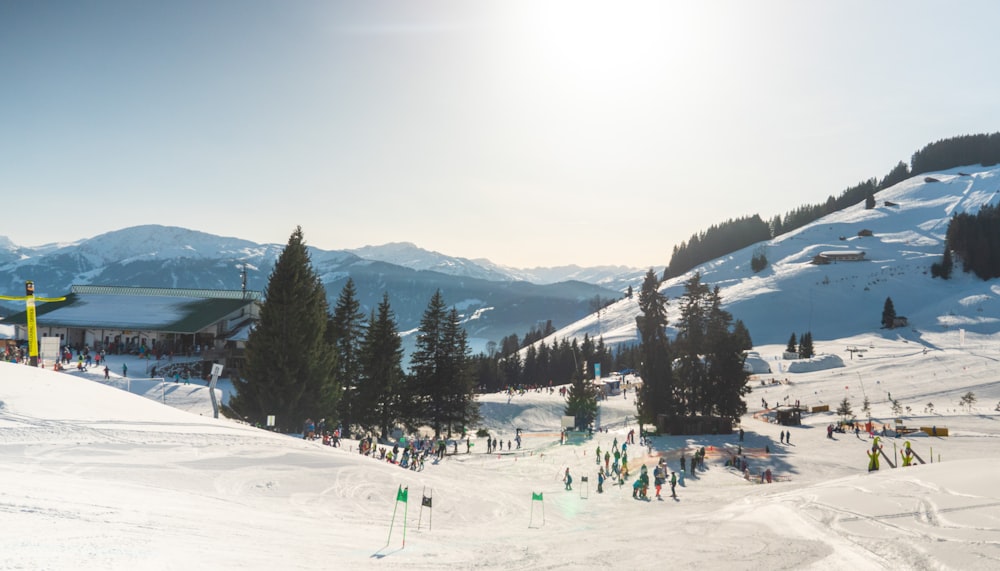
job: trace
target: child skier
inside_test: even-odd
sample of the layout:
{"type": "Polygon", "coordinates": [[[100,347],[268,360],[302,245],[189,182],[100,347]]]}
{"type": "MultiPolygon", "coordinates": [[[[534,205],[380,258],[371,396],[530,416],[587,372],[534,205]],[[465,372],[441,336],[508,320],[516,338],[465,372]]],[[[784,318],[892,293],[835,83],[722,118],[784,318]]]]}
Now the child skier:
{"type": "Polygon", "coordinates": [[[565,471],[564,481],[565,485],[565,490],[569,491],[572,490],[571,483],[572,485],[572,476],[571,478],[569,467],[567,467],[565,471]]]}

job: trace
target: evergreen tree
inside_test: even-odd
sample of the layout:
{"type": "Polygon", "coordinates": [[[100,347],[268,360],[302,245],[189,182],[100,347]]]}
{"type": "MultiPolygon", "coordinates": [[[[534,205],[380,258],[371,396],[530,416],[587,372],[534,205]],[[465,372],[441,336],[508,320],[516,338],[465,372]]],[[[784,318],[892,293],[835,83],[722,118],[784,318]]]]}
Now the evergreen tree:
{"type": "Polygon", "coordinates": [[[931,269],[932,277],[939,277],[946,280],[950,278],[953,268],[953,261],[950,249],[946,241],[941,262],[932,264],[931,269]]]}
{"type": "Polygon", "coordinates": [[[896,315],[893,303],[890,297],[887,297],[883,309],[881,321],[883,328],[893,329],[896,315]]]}
{"type": "Polygon", "coordinates": [[[422,317],[416,340],[416,347],[411,356],[411,378],[408,392],[412,401],[416,406],[411,417],[411,421],[430,425],[435,430],[435,437],[439,437],[446,428],[450,432],[453,428],[473,422],[477,414],[473,393],[474,384],[469,365],[467,335],[461,327],[457,311],[446,312],[442,295],[439,289],[432,297],[422,317]]]}
{"type": "Polygon", "coordinates": [[[513,352],[499,360],[499,368],[501,387],[510,388],[515,387],[521,383],[521,379],[523,366],[519,352],[513,352]]]}
{"type": "Polygon", "coordinates": [[[797,342],[795,333],[793,332],[786,346],[785,351],[787,353],[797,353],[798,351],[797,346],[797,342]]]}
{"type": "Polygon", "coordinates": [[[739,347],[741,351],[750,351],[753,347],[753,343],[748,329],[742,320],[737,319],[733,326],[733,335],[737,338],[739,347]]]}
{"type": "Polygon", "coordinates": [[[749,339],[749,332],[743,327],[745,334],[738,333],[732,325],[732,314],[721,309],[721,294],[717,285],[709,296],[709,309],[704,351],[706,364],[706,374],[707,388],[701,413],[736,420],[746,412],[747,406],[743,397],[751,391],[748,384],[749,374],[744,368],[744,342],[749,339]]]}
{"type": "Polygon", "coordinates": [[[383,442],[394,427],[403,420],[404,412],[402,391],[404,376],[402,365],[402,342],[389,301],[389,295],[385,293],[381,302],[371,317],[361,345],[359,365],[359,379],[355,410],[356,422],[368,430],[376,430],[383,442]]]}
{"type": "Polygon", "coordinates": [[[447,354],[443,362],[444,373],[443,377],[449,385],[446,412],[448,435],[451,436],[453,430],[464,430],[479,420],[478,402],[475,397],[474,382],[471,372],[467,334],[463,327],[457,310],[453,307],[447,315],[444,324],[442,342],[447,354]]]}
{"type": "Polygon", "coordinates": [[[744,360],[741,337],[732,332],[732,315],[723,309],[719,287],[711,289],[701,282],[701,276],[697,273],[685,283],[685,290],[680,301],[680,316],[677,337],[673,345],[676,357],[673,372],[678,398],[678,406],[684,415],[715,416],[734,420],[747,411],[743,396],[751,391],[747,383],[749,375],[743,368],[744,360]]]}
{"type": "Polygon", "coordinates": [[[637,409],[640,423],[656,424],[659,415],[665,415],[669,418],[674,415],[673,402],[673,385],[668,341],[666,333],[667,320],[667,297],[658,291],[659,282],[651,267],[646,274],[639,295],[639,308],[642,314],[636,317],[640,340],[639,352],[640,372],[643,382],[637,394],[637,409]]]}
{"type": "Polygon", "coordinates": [[[768,261],[766,257],[766,253],[765,248],[762,246],[755,249],[751,259],[751,268],[754,273],[758,273],[767,267],[768,261]]]}
{"type": "Polygon", "coordinates": [[[850,403],[846,395],[841,402],[837,410],[836,409],[836,414],[840,415],[845,422],[846,422],[849,417],[853,417],[854,414],[850,403]]]}
{"type": "Polygon", "coordinates": [[[575,417],[575,429],[584,430],[596,419],[598,389],[595,384],[584,379],[582,374],[576,372],[572,377],[570,386],[568,390],[564,415],[575,417]]]}
{"type": "Polygon", "coordinates": [[[364,320],[365,316],[360,307],[353,279],[349,277],[339,296],[327,329],[329,340],[337,349],[337,377],[344,388],[340,404],[340,416],[346,432],[345,436],[349,436],[351,424],[355,421],[353,412],[360,376],[361,345],[363,340],[364,320]]]}
{"type": "Polygon", "coordinates": [[[446,313],[444,301],[441,293],[438,289],[430,300],[421,320],[416,340],[416,346],[410,359],[409,400],[415,406],[410,415],[412,421],[429,424],[434,428],[435,437],[439,437],[442,429],[447,420],[446,405],[448,385],[444,378],[445,370],[443,363],[446,353],[443,338],[446,313]]]}
{"type": "Polygon", "coordinates": [[[251,422],[263,423],[267,415],[275,415],[278,430],[288,432],[300,430],[306,418],[326,418],[330,425],[337,421],[337,408],[340,390],[335,377],[336,351],[327,339],[328,309],[325,289],[317,273],[312,268],[301,227],[297,227],[279,257],[269,278],[257,326],[250,334],[246,348],[246,363],[239,380],[234,381],[235,394],[231,400],[231,407],[251,422]]]}
{"type": "Polygon", "coordinates": [[[680,319],[677,325],[678,332],[673,344],[675,359],[673,371],[682,414],[686,416],[695,414],[703,410],[708,389],[706,363],[704,359],[708,321],[708,297],[710,293],[708,285],[702,283],[700,274],[696,273],[684,284],[684,292],[679,299],[680,319]]]}
{"type": "Polygon", "coordinates": [[[876,200],[874,197],[874,191],[870,188],[865,199],[865,209],[874,209],[876,205],[876,200]]]}
{"type": "Polygon", "coordinates": [[[799,358],[807,359],[813,357],[815,354],[811,332],[807,332],[801,335],[798,351],[799,358]]]}

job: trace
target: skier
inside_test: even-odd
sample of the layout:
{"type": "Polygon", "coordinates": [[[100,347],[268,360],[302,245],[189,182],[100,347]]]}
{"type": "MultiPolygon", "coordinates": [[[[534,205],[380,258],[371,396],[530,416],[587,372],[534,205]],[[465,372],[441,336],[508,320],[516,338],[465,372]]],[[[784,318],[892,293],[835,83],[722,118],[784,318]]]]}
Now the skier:
{"type": "Polygon", "coordinates": [[[677,483],[677,476],[676,472],[671,472],[671,481],[670,479],[671,494],[672,498],[677,499],[675,488],[677,483]]]}
{"type": "Polygon", "coordinates": [[[661,461],[654,470],[654,483],[656,494],[656,499],[662,500],[661,495],[661,489],[663,484],[665,480],[665,471],[663,466],[663,462],[661,461]]]}
{"type": "Polygon", "coordinates": [[[603,484],[605,480],[605,475],[603,469],[599,468],[598,475],[598,484],[597,493],[603,493],[603,484]]]}
{"type": "Polygon", "coordinates": [[[601,451],[600,446],[597,446],[596,453],[596,462],[599,466],[601,459],[601,451]]]}
{"type": "Polygon", "coordinates": [[[610,460],[610,456],[611,458],[610,452],[606,451],[604,456],[605,468],[605,472],[608,472],[609,468],[610,460]]]}
{"type": "Polygon", "coordinates": [[[572,477],[570,474],[570,470],[568,466],[565,471],[564,480],[565,486],[565,490],[570,491],[572,490],[571,483],[572,485],[572,477]]]}

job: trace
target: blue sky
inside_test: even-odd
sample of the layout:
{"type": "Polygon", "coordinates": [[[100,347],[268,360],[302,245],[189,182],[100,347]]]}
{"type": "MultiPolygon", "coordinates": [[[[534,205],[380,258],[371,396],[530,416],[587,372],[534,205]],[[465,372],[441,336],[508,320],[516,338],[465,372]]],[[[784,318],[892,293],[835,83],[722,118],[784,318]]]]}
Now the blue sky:
{"type": "Polygon", "coordinates": [[[955,135],[1000,131],[1000,88],[994,58],[999,5],[994,2],[624,2],[195,2],[25,2],[0,0],[0,192],[6,197],[0,234],[23,246],[75,240],[138,224],[166,224],[262,242],[284,243],[297,224],[310,244],[329,250],[407,240],[432,250],[514,266],[621,264],[640,267],[665,266],[674,245],[717,222],[757,213],[766,219],[826,197],[869,177],[879,177],[927,143],[955,135]]]}

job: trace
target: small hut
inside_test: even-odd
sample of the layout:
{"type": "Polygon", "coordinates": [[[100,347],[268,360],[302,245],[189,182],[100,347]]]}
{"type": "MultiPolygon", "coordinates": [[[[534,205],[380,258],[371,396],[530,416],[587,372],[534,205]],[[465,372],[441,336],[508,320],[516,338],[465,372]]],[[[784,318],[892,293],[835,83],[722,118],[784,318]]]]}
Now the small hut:
{"type": "Polygon", "coordinates": [[[775,409],[775,416],[777,423],[786,426],[797,426],[801,425],[801,409],[797,406],[780,406],[775,409]]]}

